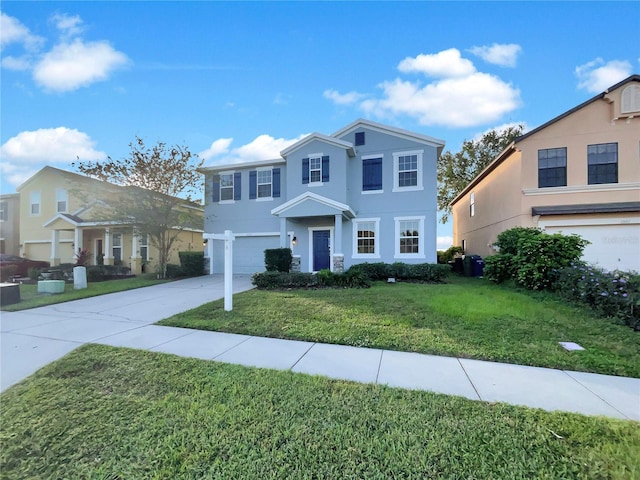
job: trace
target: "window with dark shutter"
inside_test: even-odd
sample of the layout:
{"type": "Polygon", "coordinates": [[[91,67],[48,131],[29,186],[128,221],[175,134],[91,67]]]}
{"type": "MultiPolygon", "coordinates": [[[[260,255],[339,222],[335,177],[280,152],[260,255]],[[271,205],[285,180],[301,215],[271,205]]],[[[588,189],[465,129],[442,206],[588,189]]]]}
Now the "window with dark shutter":
{"type": "Polygon", "coordinates": [[[309,182],[309,171],[310,159],[308,158],[303,158],[302,161],[302,183],[304,184],[308,184],[309,182]]]}
{"type": "Polygon", "coordinates": [[[329,180],[329,156],[323,156],[322,159],[322,182],[328,182],[329,180]]]}
{"type": "Polygon", "coordinates": [[[213,175],[212,182],[212,201],[215,202],[219,202],[220,200],[220,175],[213,175]]]}
{"type": "Polygon", "coordinates": [[[362,191],[373,191],[382,190],[382,158],[368,158],[363,160],[363,176],[362,191]]]}
{"type": "Polygon", "coordinates": [[[253,170],[249,172],[249,199],[256,199],[257,197],[257,171],[253,170]]]}
{"type": "Polygon", "coordinates": [[[273,197],[280,197],[280,168],[274,168],[272,171],[272,177],[273,185],[272,189],[273,189],[272,193],[273,197]]]}
{"type": "Polygon", "coordinates": [[[235,172],[234,175],[234,200],[241,200],[241,172],[235,172]]]}

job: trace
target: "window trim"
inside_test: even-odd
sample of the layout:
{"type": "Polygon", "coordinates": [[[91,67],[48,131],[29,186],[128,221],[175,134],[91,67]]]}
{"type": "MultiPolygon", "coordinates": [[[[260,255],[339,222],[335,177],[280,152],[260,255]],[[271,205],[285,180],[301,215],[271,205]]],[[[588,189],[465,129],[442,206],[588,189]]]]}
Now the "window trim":
{"type": "Polygon", "coordinates": [[[56,213],[68,213],[68,206],[69,208],[68,199],[68,191],[63,188],[57,188],[55,193],[56,197],[56,213]],[[60,209],[60,203],[64,202],[64,209],[60,209]]]}
{"type": "Polygon", "coordinates": [[[273,196],[273,167],[261,167],[256,169],[256,201],[272,201],[274,197],[273,196]],[[259,173],[267,171],[270,172],[270,181],[268,184],[270,185],[270,195],[262,197],[259,195],[260,189],[260,185],[266,185],[267,183],[260,183],[259,178],[259,173]]]}
{"type": "Polygon", "coordinates": [[[40,216],[41,214],[41,192],[39,191],[31,191],[30,194],[30,207],[29,212],[30,216],[40,216]],[[36,206],[37,204],[37,212],[34,213],[34,206],[36,206]]]}
{"type": "Polygon", "coordinates": [[[424,189],[422,175],[423,177],[423,159],[424,149],[420,150],[413,150],[409,151],[393,152],[393,187],[392,192],[420,191],[424,189]],[[399,186],[399,157],[411,156],[416,154],[417,158],[416,172],[417,174],[417,182],[415,186],[399,186]]]}
{"type": "MultiPolygon", "coordinates": [[[[383,168],[384,162],[384,154],[380,153],[381,154],[375,154],[365,155],[361,156],[361,163],[364,176],[364,160],[381,159],[382,163],[381,168],[381,184],[384,185],[384,172],[383,168]]],[[[361,185],[361,194],[365,195],[385,193],[383,188],[375,190],[364,190],[364,185],[361,185]]]]}
{"type": "Polygon", "coordinates": [[[402,216],[400,217],[394,217],[395,227],[394,244],[395,242],[394,251],[394,258],[418,259],[418,258],[422,259],[426,258],[424,248],[424,238],[425,232],[424,225],[426,216],[402,216]],[[400,223],[403,221],[418,221],[418,253],[400,253],[400,223]]]}
{"type": "Polygon", "coordinates": [[[228,204],[235,203],[234,197],[235,193],[235,174],[234,176],[235,171],[226,171],[219,173],[219,204],[228,204]],[[227,189],[231,189],[231,199],[223,200],[222,196],[223,188],[227,189]],[[231,176],[231,185],[223,187],[222,184],[223,184],[222,179],[223,176],[231,176]]]}
{"type": "Polygon", "coordinates": [[[352,258],[357,259],[377,259],[381,258],[380,251],[380,216],[375,218],[353,218],[352,223],[353,239],[352,258]],[[358,253],[358,224],[363,223],[371,223],[374,222],[374,253],[358,253]]]}
{"type": "Polygon", "coordinates": [[[308,155],[309,164],[308,167],[308,175],[309,181],[307,185],[309,187],[323,186],[322,177],[322,163],[323,153],[314,153],[308,155]],[[318,171],[320,180],[318,181],[312,181],[312,174],[311,176],[312,170],[311,166],[312,164],[312,160],[316,160],[316,158],[319,162],[319,169],[313,169],[313,171],[318,171]]]}

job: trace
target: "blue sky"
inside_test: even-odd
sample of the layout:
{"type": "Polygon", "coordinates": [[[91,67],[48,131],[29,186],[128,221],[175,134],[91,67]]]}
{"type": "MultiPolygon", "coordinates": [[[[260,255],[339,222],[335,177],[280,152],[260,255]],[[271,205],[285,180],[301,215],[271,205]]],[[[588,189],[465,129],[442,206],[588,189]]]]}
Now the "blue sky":
{"type": "MultiPolygon", "coordinates": [[[[141,136],[150,144],[158,141],[185,144],[209,164],[271,158],[305,134],[317,131],[328,135],[361,117],[446,140],[448,150],[456,151],[463,142],[489,129],[522,122],[531,129],[588,99],[631,74],[640,72],[640,3],[636,2],[231,2],[1,2],[1,105],[0,166],[2,194],[14,192],[15,187],[46,164],[69,169],[71,161],[124,157],[134,136],[141,136]]],[[[439,246],[447,247],[452,226],[438,224],[439,246]]]]}

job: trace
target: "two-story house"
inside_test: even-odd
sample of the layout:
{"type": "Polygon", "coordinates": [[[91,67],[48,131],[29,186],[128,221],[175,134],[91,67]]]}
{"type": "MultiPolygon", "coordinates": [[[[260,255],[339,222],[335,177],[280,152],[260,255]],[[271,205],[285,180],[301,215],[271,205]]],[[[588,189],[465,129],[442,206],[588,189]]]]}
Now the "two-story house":
{"type": "MultiPolygon", "coordinates": [[[[110,213],[109,201],[123,195],[126,188],[67,171],[47,166],[32,176],[17,188],[20,199],[20,255],[31,259],[48,261],[53,265],[74,262],[74,254],[82,247],[91,253],[91,264],[120,265],[129,266],[134,274],[154,271],[158,257],[157,250],[147,236],[135,231],[130,222],[115,219],[110,213]]],[[[178,250],[202,250],[202,227],[203,211],[202,207],[183,200],[184,207],[194,214],[197,221],[193,228],[180,228],[175,246],[171,253],[170,263],[179,263],[178,250]]]]}
{"type": "Polygon", "coordinates": [[[2,194],[0,197],[0,253],[4,254],[19,255],[19,225],[20,203],[18,194],[2,194]]]}
{"type": "MultiPolygon", "coordinates": [[[[281,152],[281,158],[264,161],[206,167],[200,170],[205,176],[205,232],[218,234],[230,229],[234,234],[234,273],[250,273],[264,271],[264,249],[290,246],[294,255],[294,269],[306,272],[315,272],[324,269],[340,272],[356,263],[369,262],[436,263],[436,163],[444,146],[443,140],[365,120],[357,120],[329,136],[318,133],[311,134],[281,152]]],[[[208,247],[215,272],[223,272],[223,242],[210,241],[208,247]]]]}
{"type": "Polygon", "coordinates": [[[584,259],[605,269],[640,270],[640,75],[633,75],[594,97],[518,138],[474,179],[452,202],[454,243],[462,247],[466,253],[485,256],[495,252],[494,243],[498,234],[514,226],[539,227],[550,233],[577,234],[592,243],[584,250],[584,259]]]}

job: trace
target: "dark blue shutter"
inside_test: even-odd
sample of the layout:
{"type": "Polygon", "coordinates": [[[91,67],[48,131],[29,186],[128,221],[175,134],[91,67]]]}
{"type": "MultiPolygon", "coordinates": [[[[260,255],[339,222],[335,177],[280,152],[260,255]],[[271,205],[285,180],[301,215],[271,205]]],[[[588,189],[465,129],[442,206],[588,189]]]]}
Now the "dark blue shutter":
{"type": "Polygon", "coordinates": [[[302,161],[302,183],[304,184],[308,184],[309,182],[309,158],[303,158],[302,161]]]}
{"type": "Polygon", "coordinates": [[[329,156],[323,156],[322,159],[322,182],[328,182],[329,180],[329,156]]]}
{"type": "Polygon", "coordinates": [[[356,132],[355,135],[355,146],[358,146],[365,145],[365,132],[356,132]]]}
{"type": "Polygon", "coordinates": [[[280,197],[280,168],[274,168],[272,171],[272,196],[275,197],[280,197]]]}
{"type": "Polygon", "coordinates": [[[220,175],[213,175],[212,182],[212,201],[215,202],[219,202],[220,198],[220,175]]]}
{"type": "Polygon", "coordinates": [[[249,172],[249,198],[252,199],[256,199],[257,197],[257,171],[253,170],[249,172]]]}
{"type": "Polygon", "coordinates": [[[382,158],[374,158],[372,159],[363,159],[363,185],[362,187],[363,191],[382,190],[382,158]]]}
{"type": "Polygon", "coordinates": [[[235,172],[234,175],[234,200],[240,200],[241,198],[241,172],[235,172]]]}

